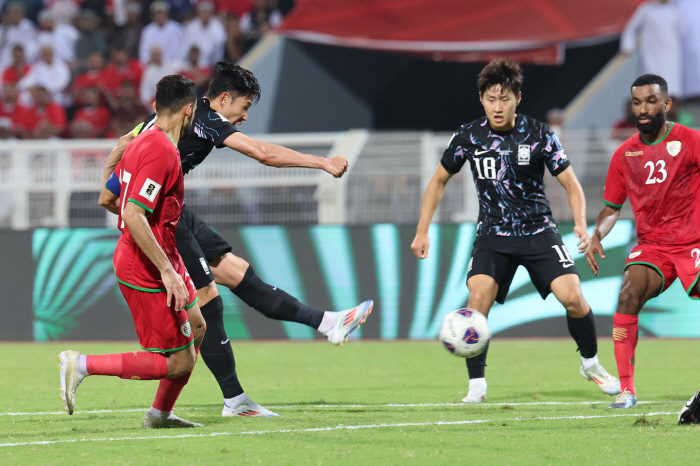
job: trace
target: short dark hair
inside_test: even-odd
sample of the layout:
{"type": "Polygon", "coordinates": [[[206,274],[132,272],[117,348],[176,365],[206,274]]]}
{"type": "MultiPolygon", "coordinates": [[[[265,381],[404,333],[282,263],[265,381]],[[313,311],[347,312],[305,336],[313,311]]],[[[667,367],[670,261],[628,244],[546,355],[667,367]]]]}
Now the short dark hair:
{"type": "Polygon", "coordinates": [[[156,112],[160,114],[174,114],[181,110],[183,106],[196,103],[197,96],[195,83],[183,75],[170,75],[164,77],[158,82],[155,97],[156,112]]]}
{"type": "Polygon", "coordinates": [[[485,66],[478,76],[477,87],[482,95],[489,89],[496,85],[500,85],[502,94],[512,90],[517,97],[523,84],[523,72],[521,67],[515,60],[507,58],[497,58],[492,60],[489,64],[485,66]]]}
{"type": "Polygon", "coordinates": [[[260,100],[261,89],[259,84],[253,73],[237,65],[223,62],[216,62],[207,93],[207,97],[211,98],[215,98],[225,92],[230,93],[234,99],[243,96],[250,96],[254,104],[260,100]]]}
{"type": "Polygon", "coordinates": [[[666,81],[663,77],[653,74],[646,74],[638,77],[632,84],[630,90],[635,87],[650,85],[658,85],[660,89],[664,95],[668,96],[668,86],[666,81]]]}

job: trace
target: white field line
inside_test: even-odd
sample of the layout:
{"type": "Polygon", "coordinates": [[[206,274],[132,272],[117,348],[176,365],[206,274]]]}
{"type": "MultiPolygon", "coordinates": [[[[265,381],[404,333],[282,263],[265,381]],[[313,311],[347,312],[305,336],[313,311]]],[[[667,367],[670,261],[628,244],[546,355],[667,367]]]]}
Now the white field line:
{"type": "Polygon", "coordinates": [[[642,413],[638,413],[603,415],[575,416],[542,417],[524,418],[481,419],[471,420],[404,423],[359,425],[342,425],[302,429],[290,429],[226,432],[214,432],[203,434],[156,435],[152,436],[93,438],[54,440],[8,443],[0,443],[0,447],[8,447],[58,444],[82,442],[102,442],[166,439],[201,438],[223,436],[246,435],[257,435],[287,433],[302,433],[321,432],[345,430],[373,429],[403,427],[446,426],[457,425],[478,424],[492,422],[507,422],[553,420],[569,420],[574,419],[581,420],[607,418],[648,416],[665,415],[675,415],[677,412],[658,412],[642,413]]]}
{"type": "MultiPolygon", "coordinates": [[[[581,402],[531,402],[509,403],[504,402],[494,403],[419,403],[400,404],[396,403],[376,405],[348,404],[347,405],[335,404],[301,405],[271,405],[265,406],[269,409],[306,409],[317,408],[321,409],[328,408],[364,408],[409,407],[474,406],[536,406],[559,405],[563,406],[574,405],[608,404],[610,401],[583,401],[581,402]]],[[[117,413],[143,412],[148,408],[138,408],[136,409],[116,409],[112,410],[108,409],[83,411],[75,411],[76,414],[94,414],[117,413]]],[[[12,412],[0,413],[0,416],[23,416],[46,415],[66,415],[65,411],[54,411],[50,412],[12,412]]],[[[218,408],[206,407],[178,407],[177,411],[218,410],[218,408]]],[[[674,404],[683,403],[686,401],[638,401],[637,404],[674,404]]]]}

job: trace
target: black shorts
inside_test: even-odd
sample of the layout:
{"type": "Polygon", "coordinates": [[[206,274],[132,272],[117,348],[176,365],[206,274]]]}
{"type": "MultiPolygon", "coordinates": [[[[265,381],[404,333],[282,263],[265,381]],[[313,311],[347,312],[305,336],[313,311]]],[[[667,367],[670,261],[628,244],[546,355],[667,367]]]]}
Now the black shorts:
{"type": "Polygon", "coordinates": [[[498,303],[503,304],[507,295],[516,270],[521,265],[526,268],[534,285],[544,300],[551,291],[550,286],[552,281],[560,276],[568,274],[578,274],[577,268],[564,244],[560,235],[552,230],[537,234],[524,236],[507,236],[485,235],[477,237],[475,241],[471,259],[469,265],[467,279],[478,274],[483,274],[493,277],[499,287],[496,299],[498,303]]]}
{"type": "Polygon", "coordinates": [[[215,280],[209,266],[209,262],[213,261],[225,253],[231,251],[232,247],[183,204],[182,214],[177,226],[176,237],[177,248],[192,279],[196,289],[203,288],[215,280]]]}

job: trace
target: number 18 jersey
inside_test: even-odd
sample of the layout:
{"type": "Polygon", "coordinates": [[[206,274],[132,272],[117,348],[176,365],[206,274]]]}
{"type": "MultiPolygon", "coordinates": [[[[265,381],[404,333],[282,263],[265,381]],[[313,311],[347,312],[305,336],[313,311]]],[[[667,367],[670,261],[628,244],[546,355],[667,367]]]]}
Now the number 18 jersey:
{"type": "Polygon", "coordinates": [[[606,204],[620,209],[628,196],[637,226],[638,244],[643,245],[684,245],[700,242],[700,208],[697,204],[698,198],[697,191],[700,187],[700,132],[672,122],[670,129],[661,140],[651,144],[646,142],[642,133],[636,134],[618,147],[612,158],[606,180],[603,199],[606,204]]]}

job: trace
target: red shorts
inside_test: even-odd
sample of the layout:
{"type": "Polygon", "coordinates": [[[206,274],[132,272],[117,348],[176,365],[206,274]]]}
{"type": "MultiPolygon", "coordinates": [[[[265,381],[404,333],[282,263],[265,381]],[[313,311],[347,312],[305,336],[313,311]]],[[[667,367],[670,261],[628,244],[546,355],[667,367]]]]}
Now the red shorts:
{"type": "MultiPolygon", "coordinates": [[[[119,286],[133,317],[136,331],[141,347],[147,351],[168,353],[183,349],[193,344],[193,337],[186,309],[178,312],[166,305],[167,297],[166,292],[151,292],[141,291],[130,287],[120,282],[119,286]]],[[[189,292],[189,303],[185,309],[191,308],[197,302],[196,291],[189,275],[183,277],[189,292]]]]}
{"type": "Polygon", "coordinates": [[[634,264],[648,265],[656,270],[661,276],[664,281],[660,294],[668,288],[678,277],[689,296],[696,299],[700,298],[695,288],[700,274],[700,244],[688,246],[676,246],[638,245],[634,247],[625,264],[625,268],[634,264]]]}

